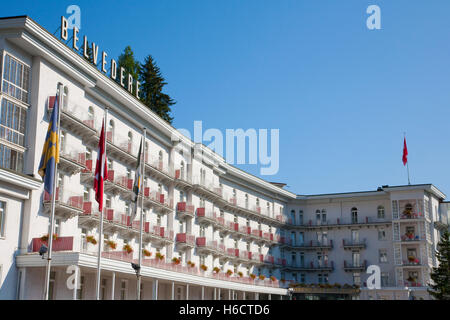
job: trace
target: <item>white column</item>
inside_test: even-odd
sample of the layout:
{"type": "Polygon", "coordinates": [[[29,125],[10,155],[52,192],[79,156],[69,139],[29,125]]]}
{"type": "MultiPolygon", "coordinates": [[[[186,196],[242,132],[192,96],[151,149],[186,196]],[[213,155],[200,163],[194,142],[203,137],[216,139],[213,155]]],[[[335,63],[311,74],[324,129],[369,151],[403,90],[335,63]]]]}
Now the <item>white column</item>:
{"type": "Polygon", "coordinates": [[[189,284],[187,284],[186,287],[186,300],[189,300],[189,284]]]}
{"type": "Polygon", "coordinates": [[[244,290],[243,293],[243,300],[246,300],[246,294],[244,290]]]}
{"type": "Polygon", "coordinates": [[[172,287],[171,296],[171,300],[174,300],[174,282],[172,282],[172,287]]]}
{"type": "Polygon", "coordinates": [[[228,297],[229,295],[229,299],[227,300],[231,300],[231,289],[228,290],[229,293],[228,297]]]}
{"type": "Polygon", "coordinates": [[[115,272],[113,272],[112,275],[111,293],[111,300],[114,300],[115,294],[115,272]]]}
{"type": "Polygon", "coordinates": [[[255,300],[259,300],[259,293],[256,292],[255,295],[255,300]]]}
{"type": "Polygon", "coordinates": [[[152,299],[154,300],[158,300],[158,279],[155,279],[153,280],[152,291],[153,289],[152,294],[152,299]]]}
{"type": "Polygon", "coordinates": [[[21,277],[19,285],[19,290],[20,290],[18,298],[20,300],[25,300],[26,294],[25,296],[26,284],[26,268],[21,268],[20,267],[21,277]]]}
{"type": "Polygon", "coordinates": [[[218,288],[218,299],[216,300],[220,300],[221,298],[221,290],[222,289],[218,288]]]}
{"type": "Polygon", "coordinates": [[[271,294],[268,295],[268,300],[271,300],[271,294]]]}
{"type": "Polygon", "coordinates": [[[217,300],[216,289],[216,287],[214,287],[214,292],[213,296],[214,300],[217,300]]]}
{"type": "Polygon", "coordinates": [[[201,299],[204,300],[204,292],[205,294],[204,290],[205,292],[204,288],[205,290],[204,286],[202,286],[201,299]]]}

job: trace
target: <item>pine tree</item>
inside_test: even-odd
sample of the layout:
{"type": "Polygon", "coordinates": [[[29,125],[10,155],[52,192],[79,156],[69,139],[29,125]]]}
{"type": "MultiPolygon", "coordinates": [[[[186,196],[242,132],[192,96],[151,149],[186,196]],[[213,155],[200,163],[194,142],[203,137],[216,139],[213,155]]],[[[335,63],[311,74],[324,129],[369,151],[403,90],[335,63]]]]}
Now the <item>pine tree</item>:
{"type": "Polygon", "coordinates": [[[164,86],[167,84],[162,76],[159,68],[150,54],[145,59],[143,64],[141,64],[139,78],[140,84],[140,98],[142,102],[166,121],[171,124],[173,120],[170,107],[176,103],[170,96],[162,92],[164,86]]]}
{"type": "MultiPolygon", "coordinates": [[[[128,74],[131,74],[134,80],[134,81],[138,80],[140,71],[140,63],[134,58],[134,54],[130,46],[127,46],[124,51],[119,57],[117,63],[118,65],[116,82],[120,84],[120,69],[122,66],[125,70],[125,78],[124,80],[125,88],[128,88],[128,74]]],[[[133,84],[132,89],[132,94],[135,94],[135,87],[133,84]]]]}
{"type": "Polygon", "coordinates": [[[428,291],[435,299],[440,300],[450,300],[450,242],[449,238],[450,234],[447,230],[442,235],[439,243],[438,244],[438,250],[436,254],[439,264],[438,268],[433,268],[431,275],[431,279],[433,280],[434,284],[430,285],[431,289],[432,290],[428,289],[428,291]]]}

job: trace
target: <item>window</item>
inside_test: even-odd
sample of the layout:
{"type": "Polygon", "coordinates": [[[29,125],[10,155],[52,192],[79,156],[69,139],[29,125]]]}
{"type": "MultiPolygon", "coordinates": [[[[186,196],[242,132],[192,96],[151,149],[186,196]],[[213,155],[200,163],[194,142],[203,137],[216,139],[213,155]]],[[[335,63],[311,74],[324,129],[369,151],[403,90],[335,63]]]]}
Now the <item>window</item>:
{"type": "Polygon", "coordinates": [[[60,235],[60,229],[61,219],[55,219],[54,230],[55,234],[60,235]]]}
{"type": "Polygon", "coordinates": [[[63,108],[66,109],[67,109],[69,100],[69,90],[67,86],[65,86],[63,90],[63,108]]]}
{"type": "Polygon", "coordinates": [[[55,287],[56,273],[55,271],[51,271],[50,273],[49,286],[48,299],[50,300],[54,300],[54,291],[55,287]]]}
{"type": "Polygon", "coordinates": [[[0,201],[0,237],[5,237],[5,232],[6,210],[6,203],[2,201],[0,201]]]}
{"type": "Polygon", "coordinates": [[[87,250],[87,243],[86,238],[87,230],[84,228],[82,228],[81,231],[81,247],[83,252],[87,250]]]}
{"type": "Polygon", "coordinates": [[[86,148],[86,160],[92,160],[92,150],[90,148],[86,148]]]}
{"type": "Polygon", "coordinates": [[[299,239],[298,241],[300,246],[304,244],[304,232],[299,232],[299,239]]]}
{"type": "Polygon", "coordinates": [[[352,243],[358,243],[359,241],[359,231],[357,230],[353,230],[351,231],[352,239],[352,243]]]}
{"type": "Polygon", "coordinates": [[[361,277],[360,273],[353,273],[353,284],[356,285],[360,286],[361,284],[361,277]]]}
{"type": "Polygon", "coordinates": [[[248,194],[245,194],[245,208],[248,209],[249,201],[249,199],[248,194]]]}
{"type": "Polygon", "coordinates": [[[3,98],[1,105],[0,118],[0,167],[9,169],[20,172],[23,172],[23,155],[25,143],[26,117],[26,109],[3,98]],[[6,142],[2,144],[2,140],[6,142]]]}
{"type": "MultiPolygon", "coordinates": [[[[109,121],[109,126],[107,130],[106,137],[108,141],[113,142],[114,133],[115,129],[114,121],[112,120],[109,121]]],[[[109,170],[109,165],[108,168],[109,170]]]]}
{"type": "Polygon", "coordinates": [[[379,230],[378,228],[378,240],[386,240],[386,232],[384,228],[380,228],[379,230]]]}
{"type": "Polygon", "coordinates": [[[80,276],[80,280],[79,289],[77,289],[77,300],[81,300],[83,299],[83,295],[84,283],[85,278],[84,276],[80,276]]]}
{"type": "Polygon", "coordinates": [[[83,197],[83,201],[85,202],[89,202],[90,200],[90,188],[89,188],[85,186],[84,185],[83,197]]]}
{"type": "Polygon", "coordinates": [[[295,215],[295,210],[291,210],[291,224],[295,224],[294,225],[296,224],[295,215]]]}
{"type": "Polygon", "coordinates": [[[385,249],[379,249],[379,262],[382,263],[387,263],[388,261],[387,254],[387,250],[385,249]]]}
{"type": "Polygon", "coordinates": [[[112,196],[108,195],[106,197],[105,203],[105,207],[107,208],[111,208],[111,197],[112,196]]]}
{"type": "Polygon", "coordinates": [[[128,282],[126,280],[122,280],[121,282],[120,293],[120,300],[126,300],[127,298],[127,292],[128,282]]]}
{"type": "Polygon", "coordinates": [[[65,136],[66,138],[66,132],[63,130],[61,130],[60,133],[60,152],[64,154],[66,142],[65,136]]]}
{"type": "Polygon", "coordinates": [[[316,223],[319,224],[320,224],[321,218],[321,214],[320,210],[316,210],[316,223]]]}
{"type": "Polygon", "coordinates": [[[384,219],[385,217],[385,210],[384,206],[380,206],[382,205],[378,206],[377,211],[377,215],[378,219],[384,219]]]}
{"type": "Polygon", "coordinates": [[[304,253],[302,252],[300,252],[300,266],[303,267],[304,267],[304,253]]]}
{"type": "Polygon", "coordinates": [[[101,282],[101,300],[106,300],[106,293],[107,279],[102,279],[101,282]]]}
{"type": "Polygon", "coordinates": [[[7,54],[5,56],[3,74],[3,92],[23,102],[28,103],[29,99],[29,93],[30,67],[20,62],[16,59],[7,54]]]}
{"type": "Polygon", "coordinates": [[[296,245],[296,234],[293,230],[293,232],[291,232],[291,239],[292,245],[296,245]]]}
{"type": "Polygon", "coordinates": [[[351,223],[358,223],[358,211],[356,207],[353,207],[351,210],[351,223]]]}
{"type": "Polygon", "coordinates": [[[107,158],[107,169],[109,170],[113,170],[113,161],[109,158],[107,158]]]}
{"type": "Polygon", "coordinates": [[[355,251],[356,252],[352,252],[352,262],[353,266],[357,266],[356,267],[361,265],[360,260],[360,253],[355,251]]]}
{"type": "Polygon", "coordinates": [[[292,251],[294,252],[291,252],[291,257],[292,265],[295,266],[296,264],[296,259],[297,261],[296,256],[296,252],[292,251]]]}
{"type": "Polygon", "coordinates": [[[300,276],[300,281],[301,283],[305,283],[305,274],[301,273],[300,276]]]}
{"type": "Polygon", "coordinates": [[[296,282],[297,282],[297,273],[292,273],[293,280],[296,282]]]}
{"type": "Polygon", "coordinates": [[[205,227],[204,226],[200,226],[200,237],[205,237],[205,227]]]}
{"type": "Polygon", "coordinates": [[[302,225],[303,225],[303,212],[301,209],[299,212],[299,224],[302,225]]]}
{"type": "Polygon", "coordinates": [[[327,216],[326,211],[325,209],[322,209],[322,223],[323,223],[325,224],[327,220],[327,216]]]}
{"type": "Polygon", "coordinates": [[[417,257],[416,249],[414,248],[412,249],[408,248],[407,251],[407,257],[417,257]]]}
{"type": "Polygon", "coordinates": [[[389,273],[385,272],[382,272],[381,275],[381,286],[384,287],[388,287],[389,285],[389,273]]]}

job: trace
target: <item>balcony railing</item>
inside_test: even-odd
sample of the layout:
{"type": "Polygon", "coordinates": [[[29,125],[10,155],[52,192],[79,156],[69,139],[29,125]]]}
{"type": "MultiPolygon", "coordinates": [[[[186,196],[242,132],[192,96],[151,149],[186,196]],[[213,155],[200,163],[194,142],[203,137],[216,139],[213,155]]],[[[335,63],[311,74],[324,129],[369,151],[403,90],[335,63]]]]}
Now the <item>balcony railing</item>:
{"type": "Polygon", "coordinates": [[[403,266],[417,266],[421,265],[421,263],[420,259],[414,256],[410,256],[405,260],[403,260],[403,266]]]}
{"type": "Polygon", "coordinates": [[[343,239],[343,245],[344,249],[351,249],[358,248],[363,249],[361,248],[366,248],[366,241],[365,239],[361,240],[347,239],[343,239]]]}
{"type": "Polygon", "coordinates": [[[60,169],[69,173],[72,175],[81,171],[85,169],[86,162],[86,158],[85,160],[86,155],[84,152],[72,150],[73,151],[62,151],[60,152],[60,156],[59,169],[60,169]]]}
{"type": "Polygon", "coordinates": [[[348,262],[344,260],[344,270],[347,271],[365,271],[367,267],[367,261],[365,260],[362,262],[348,262]]]}
{"type": "Polygon", "coordinates": [[[190,218],[194,217],[195,208],[194,205],[186,203],[187,202],[178,202],[176,207],[177,215],[180,218],[190,218]]]}
{"type": "MultiPolygon", "coordinates": [[[[65,218],[69,218],[79,214],[83,214],[83,196],[77,195],[76,193],[69,190],[65,189],[61,193],[59,187],[57,187],[55,193],[55,215],[65,218]]],[[[52,198],[45,190],[43,200],[45,210],[49,211],[51,203],[52,198]]]]}
{"type": "Polygon", "coordinates": [[[178,233],[176,236],[176,243],[181,245],[184,246],[194,247],[195,245],[195,236],[191,234],[185,233],[178,233]]]}
{"type": "Polygon", "coordinates": [[[420,236],[418,235],[416,235],[412,233],[406,233],[403,235],[401,235],[401,241],[418,241],[422,240],[420,236]]]}
{"type": "MultiPolygon", "coordinates": [[[[52,241],[52,251],[72,251],[73,249],[73,243],[74,237],[70,236],[68,237],[58,237],[52,241]]],[[[42,245],[44,245],[48,248],[48,240],[43,240],[40,238],[34,238],[32,239],[31,248],[31,252],[38,252],[42,245]]]]}

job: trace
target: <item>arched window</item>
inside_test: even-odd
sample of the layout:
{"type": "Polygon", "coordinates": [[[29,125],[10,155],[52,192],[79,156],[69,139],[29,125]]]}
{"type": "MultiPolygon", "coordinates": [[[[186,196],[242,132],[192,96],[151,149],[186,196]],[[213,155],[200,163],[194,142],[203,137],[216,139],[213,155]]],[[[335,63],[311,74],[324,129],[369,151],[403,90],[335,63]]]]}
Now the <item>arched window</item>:
{"type": "Polygon", "coordinates": [[[260,202],[258,197],[256,200],[256,207],[259,208],[260,206],[260,202]]]}
{"type": "Polygon", "coordinates": [[[64,153],[66,144],[66,132],[62,130],[60,132],[60,149],[61,153],[64,153]]]}
{"type": "Polygon", "coordinates": [[[89,106],[88,109],[88,114],[87,125],[92,128],[96,127],[95,126],[94,122],[95,118],[94,110],[93,106],[89,106]]]}
{"type": "Polygon", "coordinates": [[[182,191],[180,191],[180,199],[179,197],[180,201],[179,199],[180,202],[184,202],[184,192],[182,191]]]}
{"type": "Polygon", "coordinates": [[[291,210],[291,224],[296,224],[295,214],[295,210],[291,210]]]}
{"type": "Polygon", "coordinates": [[[351,215],[352,223],[357,223],[358,221],[358,209],[355,207],[354,206],[351,210],[351,215]]]}
{"type": "Polygon", "coordinates": [[[114,139],[114,137],[115,125],[113,120],[110,120],[106,135],[107,140],[113,143],[114,139]]]}
{"type": "Polygon", "coordinates": [[[181,161],[180,166],[180,178],[183,179],[184,179],[184,169],[185,171],[184,165],[184,161],[181,161]]]}
{"type": "Polygon", "coordinates": [[[266,205],[267,213],[270,217],[271,215],[271,211],[270,204],[268,201],[266,205]]]}
{"type": "Polygon", "coordinates": [[[158,191],[161,195],[162,193],[162,185],[160,184],[158,184],[158,191]]]}
{"type": "Polygon", "coordinates": [[[299,224],[302,225],[303,225],[303,210],[299,210],[299,224]]]}
{"type": "Polygon", "coordinates": [[[384,206],[380,205],[381,206],[378,206],[377,210],[378,214],[377,215],[378,219],[384,219],[385,217],[385,210],[384,206]]]}
{"type": "Polygon", "coordinates": [[[66,109],[67,109],[68,105],[69,97],[69,90],[67,86],[65,86],[63,90],[63,108],[66,109]]]}
{"type": "Polygon", "coordinates": [[[128,134],[128,142],[131,143],[133,139],[133,136],[131,131],[129,131],[128,134]]]}
{"type": "Polygon", "coordinates": [[[326,223],[327,220],[327,216],[325,208],[324,210],[323,208],[321,212],[322,214],[322,223],[326,223]]]}
{"type": "Polygon", "coordinates": [[[321,218],[321,212],[320,210],[316,210],[316,223],[319,224],[320,224],[321,218]]]}

